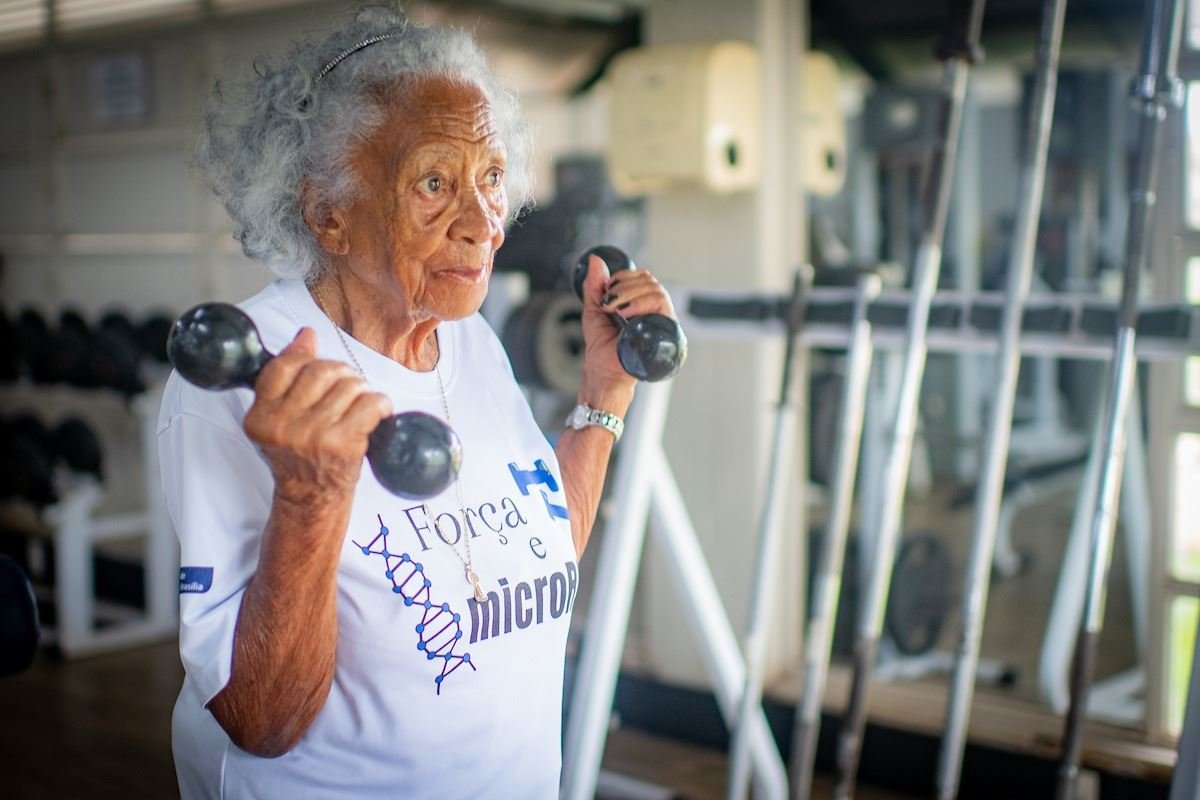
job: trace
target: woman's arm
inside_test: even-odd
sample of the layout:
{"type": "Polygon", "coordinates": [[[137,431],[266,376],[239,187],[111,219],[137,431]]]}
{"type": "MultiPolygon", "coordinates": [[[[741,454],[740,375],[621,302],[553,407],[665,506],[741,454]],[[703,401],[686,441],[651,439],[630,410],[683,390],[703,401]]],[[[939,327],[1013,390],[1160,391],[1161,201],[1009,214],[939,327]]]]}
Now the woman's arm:
{"type": "MultiPolygon", "coordinates": [[[[645,270],[623,271],[610,279],[606,264],[598,257],[592,255],[583,289],[583,326],[585,349],[582,382],[577,401],[624,418],[632,401],[636,380],[623,371],[616,354],[616,343],[619,331],[608,315],[614,313],[629,317],[653,313],[675,317],[669,296],[652,274],[645,270]]],[[[556,455],[562,472],[577,557],[582,557],[594,523],[614,442],[612,433],[599,427],[590,426],[580,430],[568,429],[561,434],[556,445],[556,455]]]]}
{"type": "Polygon", "coordinates": [[[315,334],[304,328],[294,342],[264,368],[256,384],[256,398],[243,423],[248,437],[258,444],[270,464],[275,483],[271,509],[262,538],[258,566],[244,593],[235,631],[231,675],[227,684],[207,705],[233,742],[251,754],[267,757],[281,756],[293,747],[324,705],[333,677],[337,641],[336,577],[343,540],[370,430],[392,411],[386,397],[369,391],[359,375],[343,364],[315,359],[315,334]]]}

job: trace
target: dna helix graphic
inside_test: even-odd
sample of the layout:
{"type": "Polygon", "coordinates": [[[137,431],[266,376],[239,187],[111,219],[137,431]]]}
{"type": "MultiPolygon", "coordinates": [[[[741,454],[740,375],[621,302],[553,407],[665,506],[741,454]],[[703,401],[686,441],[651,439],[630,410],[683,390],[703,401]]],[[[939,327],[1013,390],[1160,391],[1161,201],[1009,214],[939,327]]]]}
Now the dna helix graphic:
{"type": "Polygon", "coordinates": [[[460,614],[452,611],[448,602],[436,603],[431,598],[432,581],[424,574],[424,566],[419,562],[414,561],[408,553],[394,553],[389,550],[387,539],[390,531],[378,514],[380,531],[367,545],[351,540],[365,556],[377,555],[383,557],[385,568],[384,576],[392,582],[392,592],[402,596],[405,606],[416,606],[421,612],[421,618],[414,628],[418,636],[417,650],[423,652],[429,661],[437,661],[441,671],[434,679],[438,696],[446,677],[465,665],[476,670],[469,653],[456,654],[455,650],[463,636],[460,614]]]}

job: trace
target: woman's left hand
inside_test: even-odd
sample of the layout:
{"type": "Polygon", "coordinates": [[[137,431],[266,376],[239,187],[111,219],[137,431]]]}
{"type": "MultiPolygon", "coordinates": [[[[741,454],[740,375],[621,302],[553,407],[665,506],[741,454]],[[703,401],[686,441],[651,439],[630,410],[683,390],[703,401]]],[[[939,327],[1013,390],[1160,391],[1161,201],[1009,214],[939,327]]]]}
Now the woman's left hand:
{"type": "Polygon", "coordinates": [[[580,398],[591,405],[622,415],[625,409],[612,407],[613,403],[628,405],[636,380],[623,369],[617,357],[617,340],[621,330],[608,315],[615,314],[625,319],[655,312],[676,319],[671,300],[665,289],[649,270],[641,269],[620,271],[611,276],[604,261],[593,254],[589,258],[588,273],[583,285],[583,304],[582,323],[585,346],[580,398]]]}

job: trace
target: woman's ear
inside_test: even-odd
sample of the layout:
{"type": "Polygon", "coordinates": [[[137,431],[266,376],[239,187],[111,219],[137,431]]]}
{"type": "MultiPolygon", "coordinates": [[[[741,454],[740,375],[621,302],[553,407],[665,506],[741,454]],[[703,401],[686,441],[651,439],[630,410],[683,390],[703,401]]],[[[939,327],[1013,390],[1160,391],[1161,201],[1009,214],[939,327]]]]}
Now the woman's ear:
{"type": "Polygon", "coordinates": [[[342,210],[321,200],[311,184],[307,180],[302,184],[300,200],[304,221],[321,248],[331,255],[346,255],[349,250],[349,234],[346,224],[346,218],[342,210]]]}

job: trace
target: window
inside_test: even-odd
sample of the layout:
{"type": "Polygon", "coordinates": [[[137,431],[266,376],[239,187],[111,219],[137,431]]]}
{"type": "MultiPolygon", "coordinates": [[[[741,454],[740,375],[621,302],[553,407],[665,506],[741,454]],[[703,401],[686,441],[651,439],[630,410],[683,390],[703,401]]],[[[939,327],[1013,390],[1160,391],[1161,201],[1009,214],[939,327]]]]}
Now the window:
{"type": "Polygon", "coordinates": [[[1170,569],[1173,576],[1184,581],[1200,581],[1200,433],[1184,433],[1179,435],[1176,441],[1174,483],[1175,502],[1170,562],[1170,569]]]}
{"type": "Polygon", "coordinates": [[[35,41],[44,35],[47,15],[45,0],[0,0],[0,46],[35,41]]]}
{"type": "Polygon", "coordinates": [[[1168,648],[1167,725],[1169,732],[1177,735],[1181,729],[1189,687],[1189,682],[1200,613],[1200,597],[1179,596],[1172,601],[1169,618],[1168,648]]]}
{"type": "Polygon", "coordinates": [[[155,18],[195,14],[199,11],[199,3],[195,0],[56,0],[56,27],[65,32],[155,18]]]}

